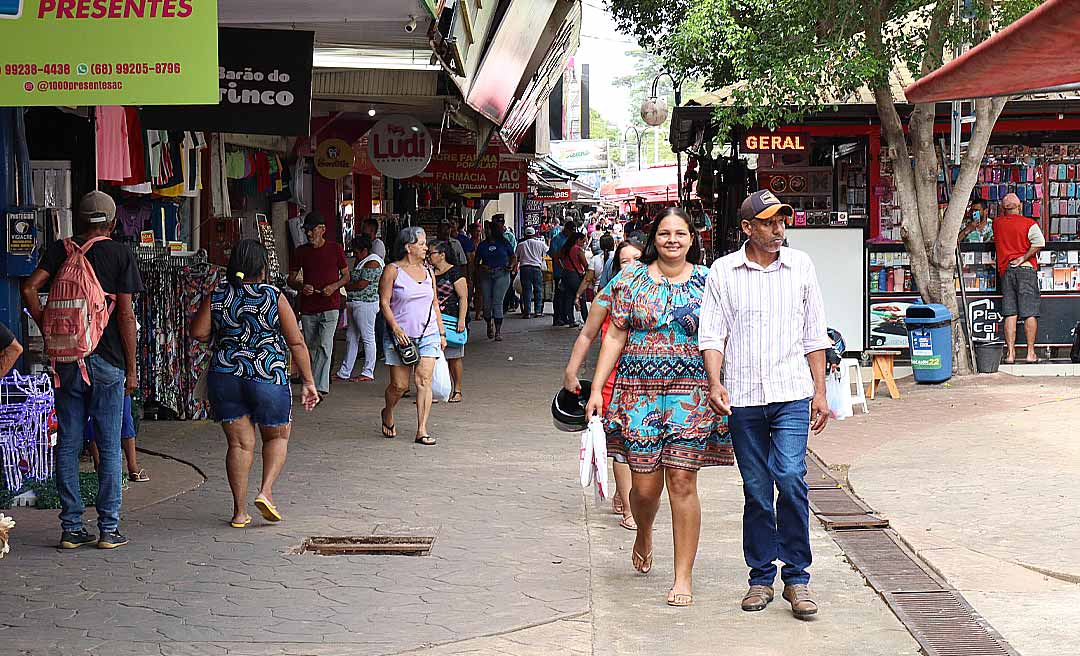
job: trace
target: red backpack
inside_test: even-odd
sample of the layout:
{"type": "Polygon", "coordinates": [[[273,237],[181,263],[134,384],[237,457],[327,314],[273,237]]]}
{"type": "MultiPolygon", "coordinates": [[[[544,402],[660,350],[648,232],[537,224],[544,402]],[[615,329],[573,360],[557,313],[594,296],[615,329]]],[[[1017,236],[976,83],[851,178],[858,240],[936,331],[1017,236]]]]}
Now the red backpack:
{"type": "MultiPolygon", "coordinates": [[[[93,245],[109,238],[97,237],[87,241],[81,247],[70,238],[64,240],[67,257],[52,281],[44,314],[44,324],[42,328],[47,355],[51,358],[54,369],[56,364],[78,362],[83,379],[89,385],[90,381],[85,365],[85,358],[94,352],[98,345],[115,306],[115,295],[105,293],[86,254],[93,245]]],[[[59,376],[56,376],[56,387],[60,386],[59,376]]]]}

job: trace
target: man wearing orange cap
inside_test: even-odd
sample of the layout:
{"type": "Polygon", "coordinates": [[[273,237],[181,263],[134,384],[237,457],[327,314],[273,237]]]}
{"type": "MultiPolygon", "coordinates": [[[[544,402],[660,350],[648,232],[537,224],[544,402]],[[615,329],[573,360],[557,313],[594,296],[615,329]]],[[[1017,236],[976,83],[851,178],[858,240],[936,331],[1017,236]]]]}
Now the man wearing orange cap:
{"type": "Polygon", "coordinates": [[[1006,364],[1014,364],[1016,359],[1016,335],[1018,318],[1023,320],[1027,345],[1026,361],[1033,364],[1038,360],[1035,349],[1040,303],[1037,254],[1045,245],[1045,240],[1037,222],[1020,214],[1022,205],[1016,193],[1009,193],[1001,201],[1003,215],[994,220],[994,238],[1001,291],[1003,295],[1002,314],[1005,318],[1006,364]]]}

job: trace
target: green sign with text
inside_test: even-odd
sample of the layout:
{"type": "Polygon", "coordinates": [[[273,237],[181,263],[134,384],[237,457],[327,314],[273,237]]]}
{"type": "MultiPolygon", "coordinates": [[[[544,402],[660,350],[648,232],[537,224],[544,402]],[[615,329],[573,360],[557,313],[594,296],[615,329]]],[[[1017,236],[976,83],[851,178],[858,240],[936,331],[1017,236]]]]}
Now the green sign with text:
{"type": "Polygon", "coordinates": [[[163,104],[215,104],[219,103],[217,0],[0,0],[0,106],[152,105],[163,104]]]}

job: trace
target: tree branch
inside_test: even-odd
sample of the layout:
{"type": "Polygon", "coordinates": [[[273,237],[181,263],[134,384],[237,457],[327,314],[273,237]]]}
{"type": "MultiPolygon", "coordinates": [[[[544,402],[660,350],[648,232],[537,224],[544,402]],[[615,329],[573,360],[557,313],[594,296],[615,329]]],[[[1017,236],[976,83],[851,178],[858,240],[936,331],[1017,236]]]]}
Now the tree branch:
{"type": "Polygon", "coordinates": [[[920,77],[924,76],[940,67],[944,60],[944,53],[946,28],[949,26],[954,9],[954,2],[950,0],[937,0],[932,13],[927,38],[925,53],[922,59],[920,77]]]}

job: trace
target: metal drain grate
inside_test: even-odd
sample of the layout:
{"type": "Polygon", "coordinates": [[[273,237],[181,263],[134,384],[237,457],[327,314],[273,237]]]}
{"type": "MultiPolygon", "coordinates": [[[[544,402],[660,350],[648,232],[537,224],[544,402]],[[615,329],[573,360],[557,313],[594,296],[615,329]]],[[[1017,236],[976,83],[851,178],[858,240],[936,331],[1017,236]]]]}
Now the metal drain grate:
{"type": "Polygon", "coordinates": [[[851,530],[833,532],[833,538],[841,547],[847,557],[878,593],[908,591],[940,591],[945,587],[940,580],[922,567],[909,552],[887,530],[851,530]]]}
{"type": "Polygon", "coordinates": [[[808,453],[805,461],[806,467],[806,474],[804,478],[811,490],[818,489],[833,489],[841,487],[839,481],[815,458],[808,453]]]}
{"type": "Polygon", "coordinates": [[[950,589],[930,592],[898,592],[885,594],[885,600],[913,635],[928,656],[1020,656],[1017,652],[976,613],[959,594],[950,589]]]}
{"type": "Polygon", "coordinates": [[[348,536],[332,537],[315,536],[305,539],[300,553],[310,552],[322,555],[394,555],[425,556],[429,555],[436,539],[431,536],[348,536]]]}
{"type": "Polygon", "coordinates": [[[872,509],[868,506],[852,496],[844,488],[834,488],[830,489],[811,489],[809,493],[809,500],[811,508],[815,514],[829,516],[852,515],[862,515],[872,513],[872,509]]]}
{"type": "Polygon", "coordinates": [[[871,514],[864,514],[862,515],[844,515],[840,516],[818,515],[818,519],[823,523],[826,529],[831,530],[839,530],[889,528],[889,521],[871,514]]]}

